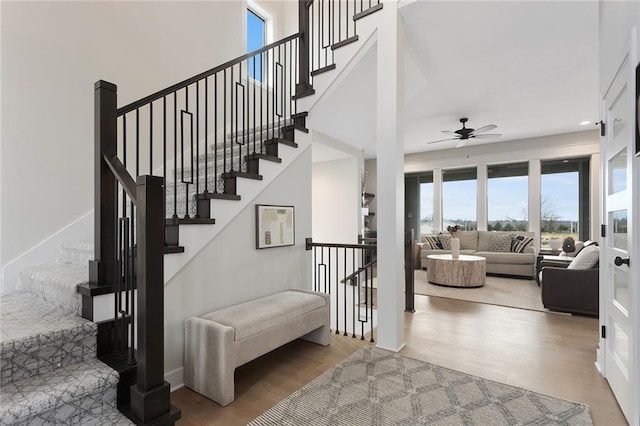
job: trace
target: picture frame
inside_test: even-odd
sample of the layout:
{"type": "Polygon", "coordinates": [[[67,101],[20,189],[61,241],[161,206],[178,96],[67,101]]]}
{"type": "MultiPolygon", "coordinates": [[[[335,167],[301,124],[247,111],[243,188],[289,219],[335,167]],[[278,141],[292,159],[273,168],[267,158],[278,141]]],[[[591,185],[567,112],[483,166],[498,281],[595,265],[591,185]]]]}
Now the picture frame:
{"type": "Polygon", "coordinates": [[[294,206],[272,205],[256,204],[256,249],[261,249],[288,246],[295,246],[295,211],[294,206]]]}

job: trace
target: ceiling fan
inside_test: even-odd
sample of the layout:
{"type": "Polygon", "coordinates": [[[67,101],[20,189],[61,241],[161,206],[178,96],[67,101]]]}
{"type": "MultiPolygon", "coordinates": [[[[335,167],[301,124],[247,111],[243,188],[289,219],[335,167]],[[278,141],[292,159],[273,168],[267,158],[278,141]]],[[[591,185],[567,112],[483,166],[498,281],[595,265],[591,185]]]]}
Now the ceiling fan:
{"type": "Polygon", "coordinates": [[[437,143],[446,141],[457,140],[459,141],[456,148],[465,146],[468,140],[473,138],[482,139],[487,139],[500,137],[502,134],[479,134],[492,130],[496,128],[497,126],[493,124],[486,125],[477,129],[470,128],[466,128],[465,125],[469,118],[462,118],[459,120],[462,124],[462,128],[455,131],[443,131],[441,132],[453,136],[452,138],[428,142],[427,144],[437,143]]]}

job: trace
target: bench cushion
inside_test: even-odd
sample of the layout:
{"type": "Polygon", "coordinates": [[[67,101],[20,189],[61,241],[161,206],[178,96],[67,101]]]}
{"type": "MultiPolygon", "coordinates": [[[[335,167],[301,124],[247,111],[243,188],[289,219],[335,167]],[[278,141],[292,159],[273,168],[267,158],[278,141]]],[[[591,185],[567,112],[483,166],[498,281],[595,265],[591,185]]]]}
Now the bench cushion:
{"type": "Polygon", "coordinates": [[[234,340],[239,341],[270,328],[292,320],[314,310],[326,306],[326,299],[322,296],[294,290],[289,290],[219,310],[202,316],[203,319],[211,320],[234,329],[234,340]]]}

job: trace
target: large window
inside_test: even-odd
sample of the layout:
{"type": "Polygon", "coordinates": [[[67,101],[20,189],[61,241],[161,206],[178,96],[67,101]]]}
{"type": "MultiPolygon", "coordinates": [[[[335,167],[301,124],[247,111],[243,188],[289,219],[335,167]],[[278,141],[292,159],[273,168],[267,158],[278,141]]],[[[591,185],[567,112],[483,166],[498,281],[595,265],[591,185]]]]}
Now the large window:
{"type": "MultiPolygon", "coordinates": [[[[247,9],[247,53],[252,52],[265,46],[266,40],[266,24],[264,19],[250,9],[247,9]]],[[[249,60],[248,67],[249,77],[262,82],[262,55],[260,54],[249,60]]]]}
{"type": "Polygon", "coordinates": [[[443,230],[450,226],[457,225],[463,230],[477,230],[477,168],[472,168],[445,170],[443,172],[442,197],[443,209],[443,230]]]}
{"type": "Polygon", "coordinates": [[[541,227],[540,231],[541,239],[541,247],[549,247],[549,241],[552,237],[562,239],[571,236],[577,241],[589,239],[590,218],[589,213],[589,158],[580,158],[578,159],[570,159],[542,161],[541,166],[541,227]]]}
{"type": "Polygon", "coordinates": [[[433,217],[433,193],[434,189],[433,178],[433,174],[432,172],[419,176],[420,206],[420,213],[419,217],[420,221],[420,234],[425,235],[432,234],[434,226],[433,217]]]}
{"type": "Polygon", "coordinates": [[[497,165],[488,166],[487,197],[488,206],[487,227],[488,231],[528,231],[528,162],[520,163],[497,165]]]}

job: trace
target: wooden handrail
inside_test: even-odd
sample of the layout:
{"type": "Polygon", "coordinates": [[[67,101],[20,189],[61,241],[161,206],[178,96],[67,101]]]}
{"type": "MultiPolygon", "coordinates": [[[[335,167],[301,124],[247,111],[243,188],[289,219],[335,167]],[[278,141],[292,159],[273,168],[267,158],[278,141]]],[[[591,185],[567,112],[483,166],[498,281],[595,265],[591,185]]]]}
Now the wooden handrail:
{"type": "Polygon", "coordinates": [[[312,247],[340,248],[348,248],[368,250],[376,250],[378,246],[369,244],[352,244],[330,243],[324,243],[312,242],[311,238],[307,238],[306,243],[306,250],[311,250],[312,247]]]}
{"type": "Polygon", "coordinates": [[[103,158],[118,181],[122,186],[129,197],[137,207],[137,187],[135,182],[122,163],[117,157],[104,155],[103,158]]]}

